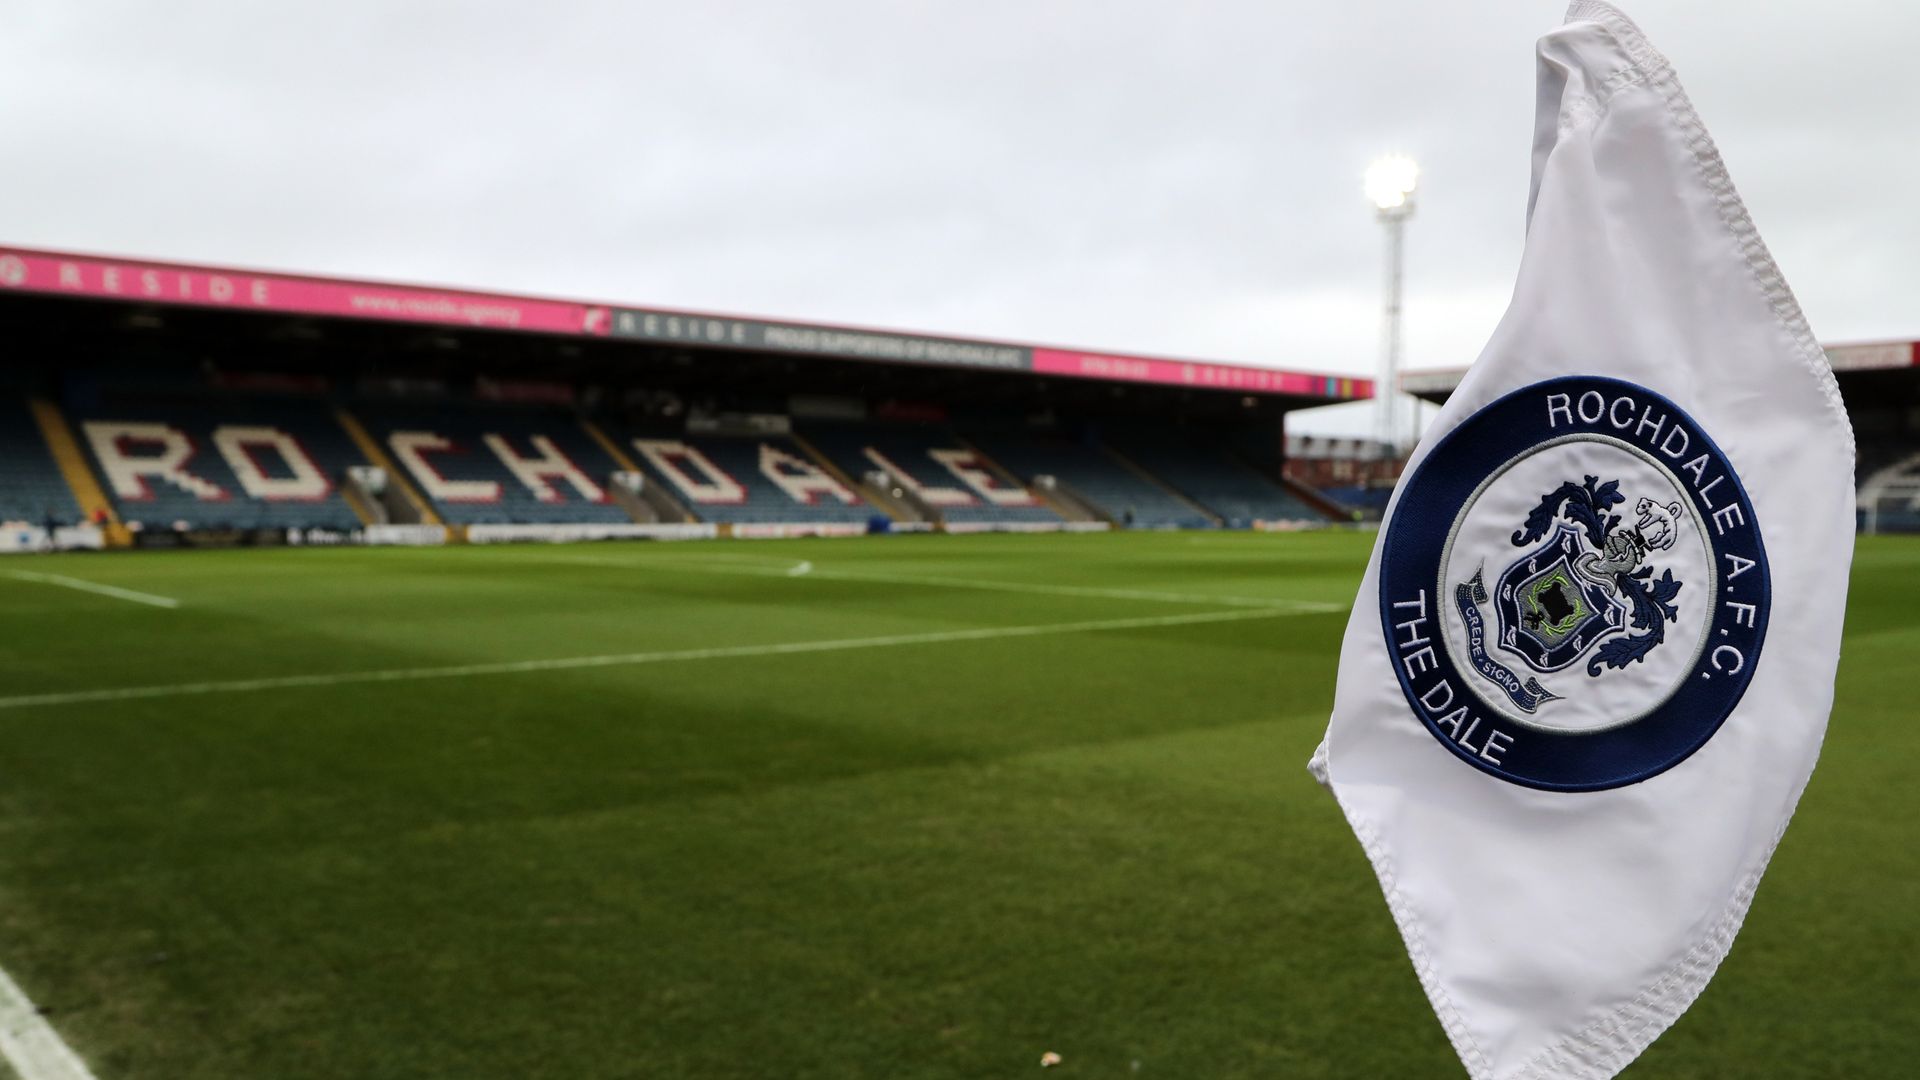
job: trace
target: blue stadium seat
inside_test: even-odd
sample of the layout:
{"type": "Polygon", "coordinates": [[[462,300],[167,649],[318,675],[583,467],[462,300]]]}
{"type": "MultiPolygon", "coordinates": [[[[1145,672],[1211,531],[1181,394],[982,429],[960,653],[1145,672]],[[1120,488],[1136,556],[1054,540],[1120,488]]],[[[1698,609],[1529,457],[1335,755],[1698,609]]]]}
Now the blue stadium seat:
{"type": "Polygon", "coordinates": [[[1061,522],[1060,516],[1023,489],[1012,488],[978,464],[975,455],[950,432],[937,427],[870,424],[832,424],[807,429],[805,434],[823,454],[849,475],[858,477],[889,465],[888,471],[904,474],[919,490],[919,496],[951,524],[1044,524],[1061,522]]]}
{"type": "Polygon", "coordinates": [[[180,406],[100,406],[72,416],[73,428],[123,521],[164,529],[180,521],[192,528],[356,528],[361,523],[338,492],[346,468],[366,462],[327,406],[318,402],[269,399],[224,398],[180,406]]]}
{"type": "Polygon", "coordinates": [[[1339,486],[1322,489],[1320,493],[1342,505],[1356,509],[1384,512],[1392,495],[1392,487],[1339,486]]]}
{"type": "Polygon", "coordinates": [[[999,432],[971,435],[972,442],[1025,482],[1032,483],[1036,476],[1052,475],[1081,497],[1090,501],[1119,523],[1143,527],[1206,528],[1213,523],[1184,500],[1126,468],[1101,448],[1055,436],[1023,432],[999,432]]]}
{"type": "Polygon", "coordinates": [[[73,524],[81,521],[82,513],[56,463],[24,399],[15,397],[0,398],[0,520],[41,525],[51,516],[58,524],[73,524]]]}
{"type": "Polygon", "coordinates": [[[1185,437],[1179,434],[1136,431],[1110,437],[1111,444],[1127,457],[1221,518],[1228,527],[1245,528],[1257,521],[1326,522],[1326,516],[1297,499],[1280,484],[1260,474],[1222,446],[1198,437],[1185,437]]]}
{"type": "Polygon", "coordinates": [[[502,405],[449,403],[437,405],[357,405],[353,411],[390,457],[447,522],[461,524],[532,524],[625,523],[633,520],[607,490],[610,474],[621,467],[568,411],[502,405]]]}

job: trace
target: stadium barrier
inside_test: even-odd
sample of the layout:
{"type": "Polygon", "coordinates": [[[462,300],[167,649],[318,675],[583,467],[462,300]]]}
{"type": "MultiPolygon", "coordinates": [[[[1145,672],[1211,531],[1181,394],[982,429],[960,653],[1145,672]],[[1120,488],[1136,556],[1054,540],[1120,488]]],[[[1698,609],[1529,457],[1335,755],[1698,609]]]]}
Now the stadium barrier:
{"type": "Polygon", "coordinates": [[[0,554],[28,554],[56,550],[102,550],[105,545],[105,536],[101,529],[92,525],[62,526],[54,528],[50,544],[48,533],[44,527],[24,524],[9,524],[0,527],[0,554]]]}
{"type": "Polygon", "coordinates": [[[726,528],[726,534],[737,539],[773,539],[811,537],[841,537],[867,535],[871,526],[864,522],[820,522],[816,523],[735,523],[726,528]]]}
{"type": "Polygon", "coordinates": [[[398,524],[377,524],[349,530],[330,528],[290,528],[285,531],[283,539],[287,546],[436,546],[448,543],[451,539],[448,528],[442,525],[398,524]]]}
{"type": "Polygon", "coordinates": [[[1007,521],[960,522],[948,521],[943,530],[953,534],[992,532],[1049,533],[1058,532],[1098,532],[1109,531],[1112,527],[1111,523],[1100,521],[1080,522],[1058,521],[1007,521]]]}
{"type": "Polygon", "coordinates": [[[1371,532],[1379,529],[1380,521],[1302,521],[1290,519],[1280,520],[1257,520],[1251,523],[1250,527],[1253,531],[1264,532],[1286,532],[1338,530],[1371,532]]]}
{"type": "Polygon", "coordinates": [[[363,542],[369,545],[416,546],[433,546],[449,542],[447,526],[435,524],[384,524],[368,526],[362,530],[363,542]]]}
{"type": "Polygon", "coordinates": [[[466,541],[473,544],[527,542],[561,543],[624,539],[684,540],[716,538],[718,527],[709,523],[640,523],[478,524],[466,526],[466,541]]]}

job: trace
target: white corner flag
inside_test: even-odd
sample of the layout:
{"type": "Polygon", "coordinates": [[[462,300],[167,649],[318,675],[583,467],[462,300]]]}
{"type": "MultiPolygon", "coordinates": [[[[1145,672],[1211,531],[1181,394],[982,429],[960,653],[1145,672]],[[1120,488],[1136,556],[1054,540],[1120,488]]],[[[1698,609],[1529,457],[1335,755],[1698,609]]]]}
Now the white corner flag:
{"type": "Polygon", "coordinates": [[[1830,369],[1668,61],[1612,6],[1580,0],[1538,46],[1538,102],[1525,249],[1510,309],[1415,453],[1390,507],[1344,638],[1333,719],[1310,768],[1335,796],[1371,861],[1427,996],[1473,1080],[1606,1080],[1625,1067],[1693,1002],[1726,955],[1815,762],[1831,705],[1853,541],[1853,437],[1830,369]]]}

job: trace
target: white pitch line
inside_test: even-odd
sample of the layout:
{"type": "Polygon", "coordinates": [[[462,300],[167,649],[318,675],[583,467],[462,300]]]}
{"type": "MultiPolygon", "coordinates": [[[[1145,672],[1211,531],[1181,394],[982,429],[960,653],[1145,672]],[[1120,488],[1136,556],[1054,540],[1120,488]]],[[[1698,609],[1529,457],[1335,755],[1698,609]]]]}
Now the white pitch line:
{"type": "Polygon", "coordinates": [[[10,976],[0,970],[0,1051],[22,1080],[96,1080],[93,1073],[42,1016],[37,1008],[10,976]]]}
{"type": "Polygon", "coordinates": [[[883,584],[898,584],[1013,593],[1257,608],[1296,613],[1331,613],[1347,609],[1345,604],[1275,598],[1179,593],[1159,591],[917,575],[853,572],[822,569],[807,561],[801,564],[809,569],[732,565],[699,565],[706,556],[681,556],[649,561],[590,556],[541,556],[528,560],[558,565],[596,565],[644,571],[688,570],[693,572],[765,577],[782,576],[883,584]]]}
{"type": "Polygon", "coordinates": [[[1244,607],[1303,613],[1328,613],[1346,609],[1342,604],[1275,598],[1178,593],[1146,590],[929,576],[816,570],[812,576],[849,581],[869,581],[886,584],[905,584],[973,590],[1052,595],[1086,598],[1132,600],[1244,607]]]}
{"type": "Polygon", "coordinates": [[[1,572],[14,579],[58,586],[172,610],[180,606],[180,601],[173,598],[107,585],[61,575],[18,570],[1,572]]]}
{"type": "Polygon", "coordinates": [[[76,704],[287,689],[615,667],[675,662],[813,653],[1090,632],[1154,628],[1282,617],[1306,612],[1272,609],[1244,610],[945,631],[852,638],[431,667],[271,677],[20,695],[0,698],[0,710],[76,704]]]}
{"type": "Polygon", "coordinates": [[[812,572],[814,568],[811,561],[802,560],[785,572],[786,576],[793,577],[804,576],[812,572]]]}

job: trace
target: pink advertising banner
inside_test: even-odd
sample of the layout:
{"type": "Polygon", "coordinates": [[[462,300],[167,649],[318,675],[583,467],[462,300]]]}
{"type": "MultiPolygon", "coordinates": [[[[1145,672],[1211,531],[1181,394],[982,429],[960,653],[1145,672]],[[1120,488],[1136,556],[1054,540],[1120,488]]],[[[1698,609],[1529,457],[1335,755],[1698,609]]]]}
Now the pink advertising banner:
{"type": "Polygon", "coordinates": [[[1834,372],[1906,367],[1920,365],[1920,342],[1879,342],[1875,343],[1855,343],[1826,346],[1825,351],[1834,372]]]}
{"type": "Polygon", "coordinates": [[[1185,385],[1199,388],[1340,398],[1372,398],[1372,380],[1205,363],[1037,348],[1032,350],[1032,370],[1041,373],[1151,383],[1185,385]]]}
{"type": "Polygon", "coordinates": [[[381,284],[0,247],[0,295],[10,291],[147,303],[646,340],[696,346],[810,354],[851,359],[1020,370],[1085,378],[1185,386],[1250,394],[1279,394],[1334,400],[1372,397],[1372,381],[1241,366],[1073,351],[909,333],[630,308],[415,286],[381,284]]]}
{"type": "Polygon", "coordinates": [[[0,249],[0,292],[13,290],[83,297],[386,320],[570,334],[606,335],[608,328],[607,308],[570,302],[538,300],[423,288],[366,284],[243,271],[213,270],[160,264],[0,249]]]}

